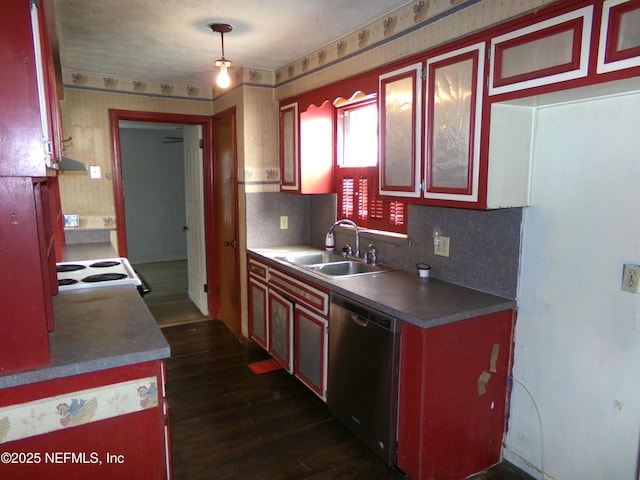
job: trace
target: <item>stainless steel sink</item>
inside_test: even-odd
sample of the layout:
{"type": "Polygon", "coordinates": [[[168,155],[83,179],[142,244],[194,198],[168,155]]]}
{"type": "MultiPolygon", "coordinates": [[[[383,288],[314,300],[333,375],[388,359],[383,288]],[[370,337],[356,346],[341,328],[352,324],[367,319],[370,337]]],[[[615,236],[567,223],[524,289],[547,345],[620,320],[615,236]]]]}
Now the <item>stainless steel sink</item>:
{"type": "Polygon", "coordinates": [[[341,254],[329,252],[315,252],[313,253],[309,253],[293,254],[285,256],[277,257],[280,260],[295,264],[304,266],[309,265],[323,264],[333,262],[338,262],[344,260],[341,254]]]}
{"type": "Polygon", "coordinates": [[[294,253],[288,255],[276,257],[279,260],[287,262],[315,273],[330,277],[345,277],[387,272],[393,269],[387,266],[367,264],[363,262],[354,260],[346,259],[340,254],[331,252],[319,251],[320,252],[294,253]]]}
{"type": "Polygon", "coordinates": [[[349,276],[374,273],[380,273],[388,271],[390,270],[376,265],[366,264],[361,262],[348,260],[346,261],[342,261],[309,266],[308,268],[316,272],[329,276],[349,276]]]}

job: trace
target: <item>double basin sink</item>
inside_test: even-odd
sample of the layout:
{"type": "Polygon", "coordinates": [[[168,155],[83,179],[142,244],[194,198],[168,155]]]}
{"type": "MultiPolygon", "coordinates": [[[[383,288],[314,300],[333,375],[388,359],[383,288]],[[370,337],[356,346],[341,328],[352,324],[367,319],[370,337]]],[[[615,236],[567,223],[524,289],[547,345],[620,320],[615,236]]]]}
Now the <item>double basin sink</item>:
{"type": "Polygon", "coordinates": [[[278,259],[328,277],[348,277],[352,276],[387,272],[393,269],[386,266],[382,266],[377,264],[368,264],[364,262],[343,257],[342,255],[330,252],[315,252],[313,253],[300,253],[277,257],[278,259]]]}

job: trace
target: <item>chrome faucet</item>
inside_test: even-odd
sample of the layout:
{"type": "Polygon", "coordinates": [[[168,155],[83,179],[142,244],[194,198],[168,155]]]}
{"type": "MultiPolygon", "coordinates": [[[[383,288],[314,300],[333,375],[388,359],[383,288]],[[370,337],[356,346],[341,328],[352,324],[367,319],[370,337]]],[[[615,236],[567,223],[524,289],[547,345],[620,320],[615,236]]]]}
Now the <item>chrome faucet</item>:
{"type": "Polygon", "coordinates": [[[348,219],[342,219],[335,222],[329,229],[328,234],[333,234],[334,229],[339,225],[344,224],[351,225],[355,230],[355,252],[352,252],[355,257],[360,258],[360,238],[359,236],[360,232],[358,227],[355,222],[348,219]]]}

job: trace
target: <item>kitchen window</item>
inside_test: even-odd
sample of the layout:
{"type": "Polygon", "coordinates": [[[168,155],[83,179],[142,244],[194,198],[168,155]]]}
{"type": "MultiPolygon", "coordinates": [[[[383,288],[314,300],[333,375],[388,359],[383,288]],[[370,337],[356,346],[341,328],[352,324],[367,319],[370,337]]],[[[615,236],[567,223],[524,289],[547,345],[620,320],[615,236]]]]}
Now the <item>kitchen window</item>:
{"type": "Polygon", "coordinates": [[[359,226],[370,229],[405,234],[407,230],[407,203],[395,200],[387,200],[378,194],[379,179],[378,174],[378,111],[376,97],[373,95],[345,105],[337,105],[337,143],[336,188],[338,199],[338,217],[352,220],[359,226]]]}

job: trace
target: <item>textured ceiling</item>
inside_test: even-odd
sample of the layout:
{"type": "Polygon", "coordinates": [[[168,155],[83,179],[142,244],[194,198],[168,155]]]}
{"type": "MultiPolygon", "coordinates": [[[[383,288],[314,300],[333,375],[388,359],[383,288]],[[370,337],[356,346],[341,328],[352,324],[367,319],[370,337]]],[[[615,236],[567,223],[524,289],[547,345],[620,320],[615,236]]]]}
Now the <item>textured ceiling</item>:
{"type": "Polygon", "coordinates": [[[63,69],[119,76],[124,76],[161,82],[209,84],[212,78],[212,62],[221,56],[220,34],[212,32],[208,25],[212,23],[230,23],[234,30],[224,36],[225,56],[237,66],[259,69],[276,70],[308,53],[348,34],[366,24],[410,3],[405,0],[182,0],[178,2],[174,0],[51,0],[55,6],[55,21],[58,39],[61,65],[63,69]]]}

